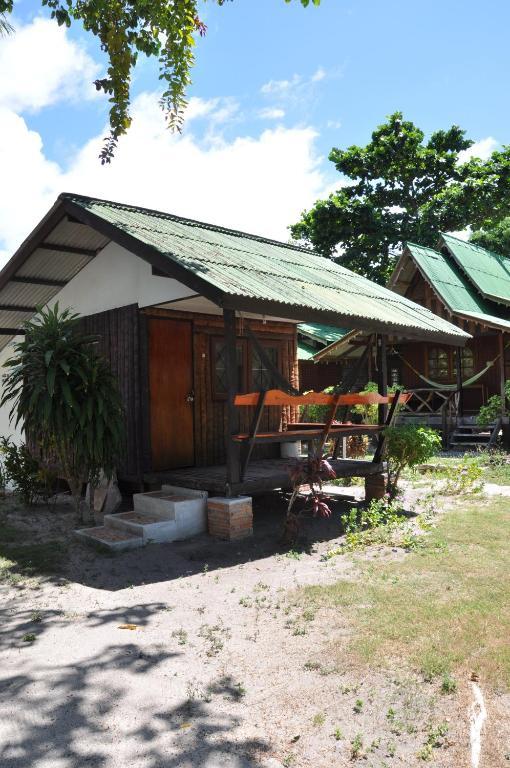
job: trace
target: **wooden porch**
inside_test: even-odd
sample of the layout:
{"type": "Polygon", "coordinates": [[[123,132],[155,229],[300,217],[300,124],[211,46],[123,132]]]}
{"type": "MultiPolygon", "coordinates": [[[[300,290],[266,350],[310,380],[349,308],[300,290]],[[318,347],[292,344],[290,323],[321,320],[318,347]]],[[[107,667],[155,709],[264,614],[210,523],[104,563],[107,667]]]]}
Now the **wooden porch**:
{"type": "MultiPolygon", "coordinates": [[[[252,460],[248,467],[243,481],[230,485],[227,478],[227,466],[196,467],[149,473],[144,476],[144,480],[149,488],[160,488],[162,484],[170,484],[175,486],[207,491],[211,495],[222,496],[244,494],[252,496],[279,489],[286,490],[292,488],[288,469],[290,460],[286,458],[252,460]]],[[[383,472],[385,468],[383,464],[364,460],[334,459],[330,462],[338,477],[362,477],[383,472]]]]}

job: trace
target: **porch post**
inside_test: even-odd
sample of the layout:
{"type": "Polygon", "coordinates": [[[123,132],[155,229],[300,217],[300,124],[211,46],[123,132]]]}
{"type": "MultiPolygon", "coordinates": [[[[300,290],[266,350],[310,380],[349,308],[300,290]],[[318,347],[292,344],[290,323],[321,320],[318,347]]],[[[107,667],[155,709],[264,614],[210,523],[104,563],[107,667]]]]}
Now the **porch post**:
{"type": "Polygon", "coordinates": [[[505,389],[505,361],[504,357],[505,353],[504,337],[504,333],[501,331],[498,337],[500,359],[500,389],[502,401],[502,413],[505,409],[506,394],[505,389]]]}
{"type": "Polygon", "coordinates": [[[464,406],[464,402],[462,376],[462,347],[456,347],[456,383],[458,395],[458,407],[457,416],[463,417],[464,406]]]}
{"type": "MultiPolygon", "coordinates": [[[[386,397],[388,393],[388,381],[387,358],[387,336],[382,334],[377,336],[377,358],[378,380],[378,393],[386,397]]],[[[379,424],[385,424],[387,413],[387,405],[380,404],[378,408],[378,418],[379,424]]]]}
{"type": "Polygon", "coordinates": [[[227,399],[226,403],[227,415],[226,455],[227,482],[229,487],[240,481],[239,447],[231,438],[237,431],[237,417],[234,399],[238,387],[237,376],[236,329],[235,310],[223,309],[224,327],[226,371],[227,387],[227,399]]]}

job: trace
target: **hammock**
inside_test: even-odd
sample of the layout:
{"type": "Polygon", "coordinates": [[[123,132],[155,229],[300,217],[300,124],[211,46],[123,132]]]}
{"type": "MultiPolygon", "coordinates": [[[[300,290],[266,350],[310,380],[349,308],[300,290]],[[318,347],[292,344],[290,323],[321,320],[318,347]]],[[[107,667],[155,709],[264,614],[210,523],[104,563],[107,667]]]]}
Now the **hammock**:
{"type": "MultiPolygon", "coordinates": [[[[417,370],[401,355],[397,352],[398,355],[409,368],[420,378],[435,389],[447,390],[452,392],[458,389],[457,383],[451,384],[446,384],[434,381],[426,377],[417,370]]],[[[462,382],[462,387],[470,386],[483,376],[495,363],[500,358],[501,354],[500,352],[493,360],[487,363],[486,367],[471,377],[462,382]]]]}

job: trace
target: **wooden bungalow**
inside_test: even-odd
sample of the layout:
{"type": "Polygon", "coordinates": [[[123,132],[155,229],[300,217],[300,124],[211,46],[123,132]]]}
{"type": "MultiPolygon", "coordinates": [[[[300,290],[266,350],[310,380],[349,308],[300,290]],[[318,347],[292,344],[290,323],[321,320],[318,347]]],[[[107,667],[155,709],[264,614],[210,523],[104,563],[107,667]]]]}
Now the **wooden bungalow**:
{"type": "MultiPolygon", "coordinates": [[[[388,350],[389,383],[398,383],[415,395],[406,408],[408,415],[441,425],[448,411],[448,421],[454,424],[469,423],[490,396],[504,393],[504,381],[510,378],[510,259],[444,233],[435,249],[410,243],[406,245],[389,282],[392,291],[425,307],[438,316],[449,321],[472,336],[462,350],[426,340],[417,341],[395,336],[391,338],[388,350]]],[[[357,346],[363,343],[363,334],[352,332],[314,355],[314,362],[340,359],[347,360],[358,355],[357,346]]]]}
{"type": "MultiPolygon", "coordinates": [[[[71,307],[83,316],[83,327],[97,334],[101,348],[118,378],[126,413],[126,452],[118,472],[121,481],[137,488],[154,486],[163,479],[221,492],[253,491],[278,486],[277,478],[269,478],[269,465],[281,455],[278,439],[254,447],[251,475],[241,483],[233,434],[249,430],[254,408],[235,408],[235,393],[261,391],[275,386],[288,391],[300,390],[297,353],[298,323],[327,325],[340,330],[347,325],[384,338],[392,333],[441,345],[463,346],[469,335],[427,309],[300,247],[143,208],[64,193],[0,272],[0,345],[3,359],[8,358],[10,342],[19,334],[22,322],[36,313],[36,307],[58,301],[60,308],[71,307]]],[[[264,431],[279,433],[298,417],[295,409],[287,406],[266,408],[260,416],[264,431]]],[[[9,434],[6,411],[0,412],[0,429],[9,434]]]]}

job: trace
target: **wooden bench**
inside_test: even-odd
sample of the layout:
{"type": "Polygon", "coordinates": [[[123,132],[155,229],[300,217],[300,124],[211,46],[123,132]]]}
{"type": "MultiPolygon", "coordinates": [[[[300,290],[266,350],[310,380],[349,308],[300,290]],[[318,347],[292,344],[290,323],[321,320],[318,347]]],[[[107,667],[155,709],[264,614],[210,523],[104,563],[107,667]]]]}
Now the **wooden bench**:
{"type": "MultiPolygon", "coordinates": [[[[255,407],[250,432],[237,434],[232,436],[233,441],[241,445],[244,449],[241,461],[241,479],[244,479],[254,446],[258,443],[280,443],[318,440],[318,451],[322,452],[329,437],[340,439],[351,435],[380,433],[386,427],[392,425],[398,405],[407,402],[409,395],[398,391],[393,395],[384,396],[377,393],[328,394],[321,392],[311,392],[301,395],[291,395],[279,390],[263,390],[259,392],[235,395],[234,404],[239,407],[255,407]],[[304,429],[295,424],[286,431],[259,433],[259,428],[264,406],[306,406],[308,405],[320,405],[330,407],[324,424],[318,424],[314,427],[308,423],[304,429]],[[334,423],[338,408],[344,406],[351,407],[355,405],[375,405],[390,405],[387,418],[384,424],[376,425],[353,424],[349,423],[338,424],[334,423]]],[[[384,445],[382,436],[374,456],[374,461],[380,462],[384,445]]]]}

